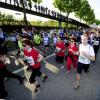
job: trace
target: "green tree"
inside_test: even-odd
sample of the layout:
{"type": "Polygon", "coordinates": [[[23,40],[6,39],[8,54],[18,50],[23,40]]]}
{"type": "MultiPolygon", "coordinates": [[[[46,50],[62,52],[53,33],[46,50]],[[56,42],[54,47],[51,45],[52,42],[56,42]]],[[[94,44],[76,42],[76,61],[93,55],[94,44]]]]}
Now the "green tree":
{"type": "Polygon", "coordinates": [[[90,10],[92,9],[88,10],[88,12],[87,16],[85,16],[83,20],[89,24],[93,24],[95,20],[95,17],[94,10],[90,10]]]}
{"type": "Polygon", "coordinates": [[[25,6],[26,2],[26,0],[20,0],[20,3],[23,9],[24,19],[24,23],[26,27],[28,24],[26,13],[25,8],[26,4],[25,6]]]}
{"type": "Polygon", "coordinates": [[[99,19],[95,19],[94,24],[95,22],[97,26],[98,25],[100,24],[100,20],[99,19]]]}
{"type": "Polygon", "coordinates": [[[0,24],[3,24],[1,23],[2,21],[2,13],[0,11],[0,24]]]}
{"type": "Polygon", "coordinates": [[[1,13],[0,11],[0,20],[2,25],[4,25],[5,20],[6,18],[6,14],[5,13],[1,13]]]}
{"type": "Polygon", "coordinates": [[[93,22],[95,18],[94,12],[91,8],[91,7],[88,2],[87,0],[82,0],[81,2],[81,6],[79,10],[75,12],[75,16],[79,18],[81,23],[81,20],[83,20],[87,22],[88,23],[93,23],[93,22]],[[90,18],[90,16],[91,16],[91,17],[90,18]]]}
{"type": "Polygon", "coordinates": [[[25,24],[27,27],[28,23],[26,14],[25,7],[26,2],[28,2],[28,6],[30,7],[30,11],[31,10],[33,2],[36,4],[37,2],[39,4],[43,1],[41,0],[20,0],[20,4],[21,4],[23,8],[24,18],[25,24]]]}
{"type": "Polygon", "coordinates": [[[13,25],[14,19],[13,15],[7,14],[6,17],[5,21],[6,21],[8,25],[12,23],[13,25]]]}
{"type": "Polygon", "coordinates": [[[39,4],[43,1],[41,0],[32,0],[36,5],[36,3],[39,4]]]}
{"type": "MultiPolygon", "coordinates": [[[[60,15],[61,17],[61,12],[64,11],[63,2],[60,0],[54,0],[53,4],[56,9],[57,7],[59,11],[60,9],[60,15]]],[[[59,27],[61,28],[62,27],[61,24],[61,18],[59,21],[59,27]]]]}
{"type": "Polygon", "coordinates": [[[54,0],[54,3],[53,3],[56,8],[57,8],[62,12],[66,13],[66,16],[68,22],[69,13],[70,14],[71,13],[79,10],[81,5],[81,0],[54,0]]]}

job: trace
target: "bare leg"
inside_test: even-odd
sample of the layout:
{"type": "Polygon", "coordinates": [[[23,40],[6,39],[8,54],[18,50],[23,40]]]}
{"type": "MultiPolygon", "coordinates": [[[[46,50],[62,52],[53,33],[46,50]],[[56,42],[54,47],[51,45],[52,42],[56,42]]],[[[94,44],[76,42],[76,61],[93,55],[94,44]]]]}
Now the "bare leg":
{"type": "Polygon", "coordinates": [[[76,79],[76,83],[74,87],[76,90],[79,86],[80,82],[80,74],[77,74],[76,79]]]}

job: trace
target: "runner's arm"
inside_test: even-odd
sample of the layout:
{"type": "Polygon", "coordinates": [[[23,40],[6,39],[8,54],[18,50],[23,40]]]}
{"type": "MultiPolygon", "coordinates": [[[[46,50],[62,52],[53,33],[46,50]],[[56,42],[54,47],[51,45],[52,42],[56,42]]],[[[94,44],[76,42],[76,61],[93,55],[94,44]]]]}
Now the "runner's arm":
{"type": "Polygon", "coordinates": [[[43,56],[40,54],[39,53],[37,62],[41,62],[43,60],[43,56]]]}

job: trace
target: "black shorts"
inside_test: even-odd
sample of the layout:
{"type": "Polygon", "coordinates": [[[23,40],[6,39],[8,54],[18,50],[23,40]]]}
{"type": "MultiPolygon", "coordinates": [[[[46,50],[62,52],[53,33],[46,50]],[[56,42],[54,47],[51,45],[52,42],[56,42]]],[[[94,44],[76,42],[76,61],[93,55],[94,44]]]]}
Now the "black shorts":
{"type": "Polygon", "coordinates": [[[68,47],[69,43],[65,43],[65,46],[68,47]]]}
{"type": "Polygon", "coordinates": [[[89,64],[85,64],[78,62],[77,67],[77,73],[81,74],[82,72],[83,69],[85,71],[83,72],[88,72],[89,66],[89,64]]]}
{"type": "Polygon", "coordinates": [[[35,81],[36,76],[41,76],[42,75],[42,71],[41,73],[40,68],[33,69],[32,67],[32,73],[29,80],[31,84],[32,82],[33,84],[36,80],[35,81]]]}
{"type": "Polygon", "coordinates": [[[56,62],[61,63],[65,62],[64,61],[64,57],[62,56],[60,56],[56,55],[56,62]]]}
{"type": "Polygon", "coordinates": [[[50,47],[49,43],[48,45],[43,45],[46,47],[44,48],[49,47],[50,47]]]}

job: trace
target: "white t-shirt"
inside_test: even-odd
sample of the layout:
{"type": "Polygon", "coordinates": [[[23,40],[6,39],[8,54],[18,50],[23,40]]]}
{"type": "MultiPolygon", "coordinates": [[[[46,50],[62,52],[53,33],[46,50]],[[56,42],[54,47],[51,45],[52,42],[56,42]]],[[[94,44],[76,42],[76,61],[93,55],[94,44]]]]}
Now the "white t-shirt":
{"type": "Polygon", "coordinates": [[[11,39],[12,41],[16,41],[16,37],[13,36],[11,39]]]}
{"type": "Polygon", "coordinates": [[[79,57],[78,62],[85,64],[90,64],[90,59],[89,59],[86,57],[82,55],[81,56],[81,52],[85,52],[87,55],[91,56],[95,56],[94,50],[92,46],[88,44],[85,46],[82,44],[79,45],[79,50],[80,54],[79,57]]]}
{"type": "Polygon", "coordinates": [[[56,44],[57,42],[57,37],[54,37],[53,39],[53,43],[56,44]]]}
{"type": "Polygon", "coordinates": [[[48,45],[49,41],[49,38],[48,37],[44,37],[44,45],[48,45]]]}
{"type": "Polygon", "coordinates": [[[3,32],[0,32],[0,38],[2,38],[3,40],[4,36],[3,32]]]}

